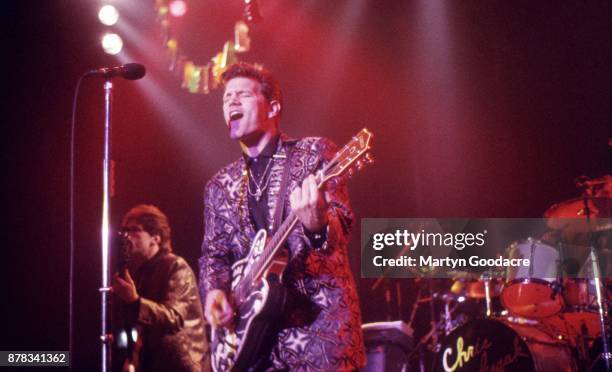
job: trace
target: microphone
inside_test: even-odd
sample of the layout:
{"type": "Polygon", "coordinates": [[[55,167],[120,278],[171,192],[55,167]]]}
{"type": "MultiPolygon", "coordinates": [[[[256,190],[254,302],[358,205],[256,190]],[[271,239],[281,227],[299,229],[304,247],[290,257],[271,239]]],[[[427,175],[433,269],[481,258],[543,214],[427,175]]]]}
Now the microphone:
{"type": "Polygon", "coordinates": [[[136,80],[141,78],[146,75],[146,70],[143,64],[136,63],[128,63],[122,66],[110,67],[104,67],[96,69],[91,70],[86,73],[87,76],[97,75],[107,79],[115,77],[120,76],[128,80],[136,80]]]}

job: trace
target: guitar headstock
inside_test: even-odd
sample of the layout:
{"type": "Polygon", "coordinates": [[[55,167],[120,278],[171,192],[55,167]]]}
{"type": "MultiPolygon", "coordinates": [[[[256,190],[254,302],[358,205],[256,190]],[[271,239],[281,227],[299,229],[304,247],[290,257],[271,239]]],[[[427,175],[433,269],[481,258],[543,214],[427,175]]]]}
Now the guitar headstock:
{"type": "Polygon", "coordinates": [[[360,170],[364,165],[373,162],[373,159],[369,151],[371,147],[371,142],[373,134],[365,128],[358,133],[343,147],[338,151],[334,157],[325,167],[322,172],[322,183],[333,177],[339,176],[345,172],[348,172],[350,178],[355,171],[354,169],[360,170]]]}

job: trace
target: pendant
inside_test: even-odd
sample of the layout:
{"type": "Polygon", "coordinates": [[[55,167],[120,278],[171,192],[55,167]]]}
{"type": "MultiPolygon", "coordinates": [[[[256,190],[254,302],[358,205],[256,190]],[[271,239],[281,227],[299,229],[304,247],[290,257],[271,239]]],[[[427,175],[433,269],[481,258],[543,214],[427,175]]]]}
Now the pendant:
{"type": "Polygon", "coordinates": [[[255,199],[258,203],[259,202],[262,196],[262,191],[261,189],[257,189],[255,193],[254,194],[255,199]]]}

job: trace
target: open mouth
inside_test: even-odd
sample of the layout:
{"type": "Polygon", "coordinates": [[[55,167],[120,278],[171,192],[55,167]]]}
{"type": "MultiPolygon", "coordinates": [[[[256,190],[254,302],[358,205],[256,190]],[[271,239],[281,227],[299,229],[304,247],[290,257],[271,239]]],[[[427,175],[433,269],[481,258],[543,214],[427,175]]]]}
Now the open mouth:
{"type": "Polygon", "coordinates": [[[229,115],[230,121],[238,120],[244,116],[244,115],[242,112],[238,111],[231,111],[229,115]]]}

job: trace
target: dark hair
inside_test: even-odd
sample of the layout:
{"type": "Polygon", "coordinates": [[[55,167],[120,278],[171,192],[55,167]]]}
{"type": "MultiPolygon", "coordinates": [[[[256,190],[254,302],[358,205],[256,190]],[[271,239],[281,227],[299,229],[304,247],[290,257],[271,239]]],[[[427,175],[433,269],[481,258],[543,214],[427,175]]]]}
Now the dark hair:
{"type": "Polygon", "coordinates": [[[127,212],[123,218],[122,223],[124,227],[130,222],[134,222],[142,226],[143,229],[151,235],[156,235],[160,236],[160,250],[168,252],[172,252],[171,235],[171,230],[167,216],[157,207],[153,205],[141,204],[134,207],[127,212]]]}
{"type": "Polygon", "coordinates": [[[227,85],[227,82],[236,77],[245,77],[253,79],[260,83],[261,87],[261,91],[265,98],[270,102],[275,101],[279,102],[282,111],[283,104],[282,99],[282,92],[279,84],[275,77],[266,69],[262,65],[243,62],[239,62],[229,66],[227,70],[222,74],[221,79],[223,85],[227,85]]]}

